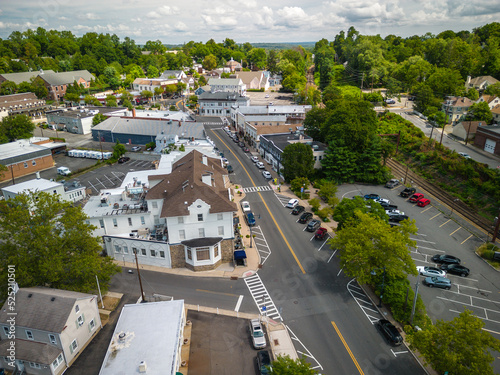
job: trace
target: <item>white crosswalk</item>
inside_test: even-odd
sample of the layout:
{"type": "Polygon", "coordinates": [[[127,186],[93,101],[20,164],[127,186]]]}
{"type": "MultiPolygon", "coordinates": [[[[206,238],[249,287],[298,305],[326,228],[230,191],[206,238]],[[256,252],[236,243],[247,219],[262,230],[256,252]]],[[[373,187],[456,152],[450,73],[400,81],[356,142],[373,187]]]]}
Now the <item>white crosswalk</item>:
{"type": "Polygon", "coordinates": [[[244,279],[247,286],[261,314],[270,318],[276,321],[278,320],[282,321],[282,318],[263,283],[258,274],[255,274],[244,279]]]}
{"type": "Polygon", "coordinates": [[[355,279],[352,279],[347,286],[348,291],[369,320],[373,324],[381,318],[380,314],[377,309],[370,300],[359,285],[355,279]]]}
{"type": "Polygon", "coordinates": [[[272,191],[272,189],[270,186],[266,185],[265,186],[249,187],[244,188],[242,189],[244,193],[262,192],[265,191],[272,191]]]}

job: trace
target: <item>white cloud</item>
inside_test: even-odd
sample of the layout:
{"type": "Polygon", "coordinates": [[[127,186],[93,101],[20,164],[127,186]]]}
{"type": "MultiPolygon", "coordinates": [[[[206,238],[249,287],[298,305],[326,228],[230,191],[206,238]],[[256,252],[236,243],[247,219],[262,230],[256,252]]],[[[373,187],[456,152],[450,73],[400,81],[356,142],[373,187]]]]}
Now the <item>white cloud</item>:
{"type": "Polygon", "coordinates": [[[187,25],[183,22],[180,21],[175,24],[174,29],[177,31],[187,31],[188,29],[187,25]]]}
{"type": "Polygon", "coordinates": [[[100,19],[100,17],[94,13],[88,12],[89,13],[82,14],[78,16],[79,19],[90,20],[96,20],[100,19]]]}
{"type": "Polygon", "coordinates": [[[68,20],[68,18],[64,16],[60,16],[59,18],[58,16],[58,20],[64,21],[68,20]]]}
{"type": "Polygon", "coordinates": [[[315,18],[307,15],[304,10],[300,7],[284,7],[276,12],[279,18],[276,22],[277,24],[292,28],[298,28],[306,25],[310,26],[314,26],[315,18]]]}
{"type": "Polygon", "coordinates": [[[273,14],[273,10],[270,8],[266,6],[264,6],[260,12],[256,12],[253,16],[253,20],[254,24],[263,27],[271,28],[274,24],[273,14]]]}
{"type": "Polygon", "coordinates": [[[175,6],[171,7],[167,5],[164,5],[155,10],[148,13],[147,12],[147,17],[154,19],[156,19],[160,18],[164,16],[176,15],[180,14],[180,12],[179,8],[175,6]]]}

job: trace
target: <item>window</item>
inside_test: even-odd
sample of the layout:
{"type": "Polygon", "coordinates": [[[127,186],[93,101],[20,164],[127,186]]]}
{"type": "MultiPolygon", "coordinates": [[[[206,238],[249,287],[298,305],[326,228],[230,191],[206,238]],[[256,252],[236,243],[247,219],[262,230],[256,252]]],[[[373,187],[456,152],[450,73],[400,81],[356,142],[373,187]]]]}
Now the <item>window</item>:
{"type": "Polygon", "coordinates": [[[79,306],[80,305],[76,305],[75,308],[75,313],[78,313],[80,311],[79,306]]]}
{"type": "Polygon", "coordinates": [[[104,228],[104,223],[103,219],[99,219],[100,228],[104,228]]]}
{"type": "Polygon", "coordinates": [[[123,250],[124,254],[128,254],[128,247],[127,246],[123,246],[123,250]]]}
{"type": "Polygon", "coordinates": [[[34,368],[41,369],[41,365],[37,363],[31,362],[29,362],[30,366],[30,367],[34,368]]]}
{"type": "Polygon", "coordinates": [[[192,260],[192,251],[190,247],[188,247],[187,250],[187,256],[189,260],[192,260]]]}
{"type": "Polygon", "coordinates": [[[146,249],[142,248],[141,249],[141,255],[146,256],[147,254],[146,249]]]}
{"type": "Polygon", "coordinates": [[[117,224],[117,219],[115,218],[113,218],[113,226],[115,227],[119,226],[117,224]]]}
{"type": "Polygon", "coordinates": [[[178,217],[178,224],[183,224],[184,222],[184,217],[178,217]]]}
{"type": "Polygon", "coordinates": [[[34,160],[32,160],[32,165],[35,166],[36,166],[36,161],[34,160]]]}
{"type": "Polygon", "coordinates": [[[129,216],[128,221],[129,226],[132,226],[132,217],[131,219],[129,216]]]}
{"type": "Polygon", "coordinates": [[[216,244],[218,245],[214,247],[214,257],[218,257],[219,256],[220,244],[216,244]]]}
{"type": "Polygon", "coordinates": [[[78,326],[82,326],[84,322],[84,319],[83,314],[79,316],[78,315],[77,322],[78,326]]]}
{"type": "Polygon", "coordinates": [[[224,234],[224,226],[219,226],[218,229],[218,235],[219,235],[223,236],[224,234]]]}
{"type": "Polygon", "coordinates": [[[154,224],[157,225],[159,224],[159,217],[158,215],[154,215],[154,224]]]}
{"type": "Polygon", "coordinates": [[[62,362],[63,361],[63,357],[62,353],[53,361],[52,365],[54,369],[58,367],[62,362]]]}
{"type": "Polygon", "coordinates": [[[120,246],[116,245],[113,247],[115,247],[115,251],[116,253],[120,253],[121,251],[121,250],[120,246]]]}
{"type": "Polygon", "coordinates": [[[144,216],[142,216],[140,217],[141,223],[141,225],[145,225],[145,220],[144,216]]]}
{"type": "Polygon", "coordinates": [[[165,252],[163,251],[158,252],[160,253],[160,257],[163,258],[165,258],[165,252]]]}
{"type": "Polygon", "coordinates": [[[3,326],[3,328],[5,335],[7,335],[8,337],[9,333],[9,328],[7,326],[3,326]]]}
{"type": "Polygon", "coordinates": [[[89,323],[89,330],[91,331],[95,329],[95,322],[93,318],[89,323]]]}
{"type": "Polygon", "coordinates": [[[156,257],[156,251],[154,250],[150,250],[151,257],[156,257]]]}
{"type": "Polygon", "coordinates": [[[49,339],[51,344],[57,344],[57,340],[55,335],[51,334],[49,334],[49,339]]]}
{"type": "Polygon", "coordinates": [[[28,163],[26,162],[24,162],[24,168],[27,168],[28,167],[28,163]]]}
{"type": "Polygon", "coordinates": [[[205,232],[204,228],[199,228],[199,237],[205,237],[205,232]]]}
{"type": "Polygon", "coordinates": [[[76,338],[70,345],[70,350],[71,354],[78,348],[78,344],[76,338]]]}
{"type": "Polygon", "coordinates": [[[223,214],[222,213],[218,213],[217,216],[217,220],[223,220],[223,214]]]}
{"type": "Polygon", "coordinates": [[[203,214],[198,214],[198,221],[203,221],[203,214]]]}
{"type": "Polygon", "coordinates": [[[25,333],[26,331],[26,335],[29,340],[34,340],[34,339],[32,331],[26,330],[25,333]]]}
{"type": "Polygon", "coordinates": [[[317,160],[317,156],[315,156],[313,158],[315,162],[317,160]]]}
{"type": "Polygon", "coordinates": [[[158,208],[158,203],[155,201],[152,202],[152,207],[154,208],[158,208]]]}
{"type": "Polygon", "coordinates": [[[137,254],[138,252],[137,253],[137,248],[134,247],[132,248],[133,254],[137,254]]]}
{"type": "Polygon", "coordinates": [[[209,260],[210,258],[210,250],[207,246],[207,248],[198,248],[196,251],[196,256],[198,261],[205,260],[209,260]]]}
{"type": "Polygon", "coordinates": [[[184,240],[185,238],[185,230],[179,230],[179,238],[180,240],[184,240]]]}

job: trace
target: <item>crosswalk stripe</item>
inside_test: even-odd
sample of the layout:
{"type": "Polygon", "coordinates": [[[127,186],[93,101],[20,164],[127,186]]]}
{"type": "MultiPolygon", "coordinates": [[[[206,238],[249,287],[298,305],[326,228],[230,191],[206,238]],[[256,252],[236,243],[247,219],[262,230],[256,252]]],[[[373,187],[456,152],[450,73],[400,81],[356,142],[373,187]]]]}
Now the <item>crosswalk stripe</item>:
{"type": "Polygon", "coordinates": [[[263,283],[258,274],[255,274],[251,276],[244,279],[247,286],[251,294],[254,301],[258,308],[260,313],[263,315],[262,306],[266,306],[265,315],[269,317],[274,320],[283,320],[263,283]]]}
{"type": "Polygon", "coordinates": [[[272,191],[272,188],[269,186],[258,186],[256,187],[247,187],[242,189],[244,193],[260,192],[267,191],[272,191]]]}

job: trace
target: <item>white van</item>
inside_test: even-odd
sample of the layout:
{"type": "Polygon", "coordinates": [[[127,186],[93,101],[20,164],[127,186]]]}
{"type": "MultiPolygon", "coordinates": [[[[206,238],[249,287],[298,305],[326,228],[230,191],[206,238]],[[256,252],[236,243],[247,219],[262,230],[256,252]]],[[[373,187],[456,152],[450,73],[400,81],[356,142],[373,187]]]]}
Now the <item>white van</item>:
{"type": "Polygon", "coordinates": [[[64,167],[58,167],[57,170],[57,174],[66,176],[71,174],[71,170],[68,169],[70,168],[64,167]]]}

